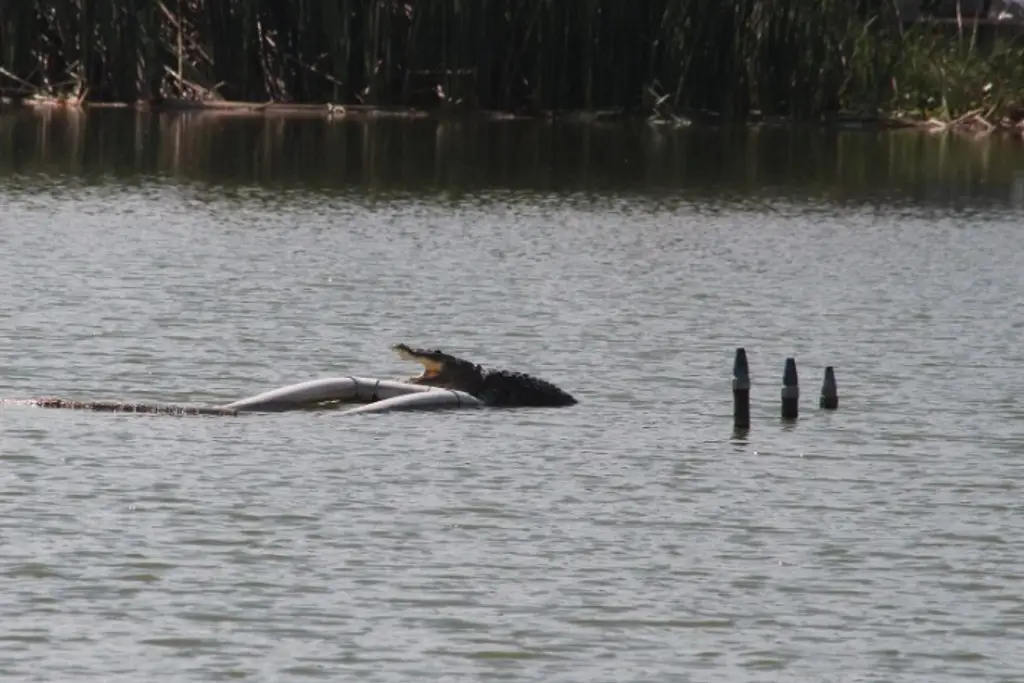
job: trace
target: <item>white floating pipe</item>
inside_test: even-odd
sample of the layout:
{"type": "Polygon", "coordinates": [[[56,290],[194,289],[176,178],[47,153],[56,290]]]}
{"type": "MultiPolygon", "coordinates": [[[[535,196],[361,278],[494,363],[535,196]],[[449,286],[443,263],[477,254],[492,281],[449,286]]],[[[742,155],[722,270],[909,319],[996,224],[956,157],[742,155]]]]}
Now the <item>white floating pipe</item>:
{"type": "Polygon", "coordinates": [[[456,390],[439,389],[439,390],[401,395],[342,411],[341,415],[348,415],[374,413],[382,413],[394,411],[429,410],[469,408],[479,408],[484,407],[484,403],[470,394],[456,390]]]}
{"type": "Polygon", "coordinates": [[[282,387],[241,399],[218,407],[244,412],[278,412],[315,407],[319,404],[333,402],[370,403],[407,395],[431,392],[441,394],[449,390],[391,380],[351,376],[312,380],[282,387]]]}

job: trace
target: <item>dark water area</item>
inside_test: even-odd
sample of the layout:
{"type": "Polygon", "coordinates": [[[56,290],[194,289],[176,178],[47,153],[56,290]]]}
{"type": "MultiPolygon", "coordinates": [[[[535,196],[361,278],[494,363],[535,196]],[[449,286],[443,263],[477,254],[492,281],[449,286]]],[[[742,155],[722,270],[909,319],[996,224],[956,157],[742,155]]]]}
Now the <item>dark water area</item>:
{"type": "Polygon", "coordinates": [[[420,371],[388,350],[395,341],[444,349],[483,364],[533,373],[572,392],[581,403],[568,409],[452,411],[355,416],[320,411],[210,418],[116,415],[0,404],[0,676],[7,681],[412,681],[953,683],[1018,681],[1024,666],[1024,418],[1021,296],[1024,292],[1024,147],[1019,140],[789,128],[656,128],[531,122],[335,121],[103,112],[0,114],[0,396],[218,404],[291,383],[346,374],[399,379],[420,371]],[[737,346],[748,349],[753,381],[750,432],[732,434],[730,373],[737,346]],[[796,357],[802,383],[797,423],[778,419],[785,358],[796,357]],[[818,408],[818,383],[825,365],[837,369],[839,410],[818,408]]]}
{"type": "Polygon", "coordinates": [[[375,120],[269,117],[199,113],[153,114],[114,110],[94,110],[90,112],[9,113],[0,117],[0,173],[28,175],[52,173],[70,174],[83,180],[159,177],[223,186],[255,185],[274,189],[309,189],[327,193],[356,193],[371,197],[421,193],[453,196],[482,191],[578,193],[601,195],[644,195],[669,201],[683,197],[713,202],[767,199],[894,205],[914,203],[957,210],[974,206],[1019,207],[1024,203],[1024,139],[996,135],[980,141],[956,135],[932,135],[915,130],[869,131],[807,125],[750,127],[739,125],[674,127],[633,124],[560,122],[380,118],[375,120]]]}

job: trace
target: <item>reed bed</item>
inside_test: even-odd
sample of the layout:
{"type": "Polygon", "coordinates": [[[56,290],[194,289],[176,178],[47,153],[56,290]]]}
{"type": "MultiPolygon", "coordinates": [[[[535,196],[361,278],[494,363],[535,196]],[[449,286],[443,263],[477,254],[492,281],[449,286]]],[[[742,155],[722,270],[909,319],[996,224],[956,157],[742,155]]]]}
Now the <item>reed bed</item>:
{"type": "Polygon", "coordinates": [[[569,110],[635,111],[670,121],[702,115],[742,118],[757,116],[807,120],[847,111],[866,117],[899,113],[948,124],[969,114],[988,123],[1014,118],[1024,99],[1024,51],[1017,40],[1002,38],[981,45],[974,30],[940,31],[902,25],[892,0],[511,0],[20,0],[6,4],[0,16],[0,86],[8,97],[63,103],[178,100],[306,103],[494,110],[537,114],[569,110]]]}

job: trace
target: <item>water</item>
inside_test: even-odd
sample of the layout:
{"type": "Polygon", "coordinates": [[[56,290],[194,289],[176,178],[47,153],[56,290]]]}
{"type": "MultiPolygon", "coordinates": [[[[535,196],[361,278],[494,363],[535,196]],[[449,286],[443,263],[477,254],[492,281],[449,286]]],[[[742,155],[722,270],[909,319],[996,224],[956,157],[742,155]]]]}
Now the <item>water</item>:
{"type": "Polygon", "coordinates": [[[0,414],[0,671],[5,681],[420,680],[603,681],[1016,681],[1024,667],[1024,554],[1020,317],[1024,155],[1021,143],[811,131],[709,129],[674,132],[575,126],[163,118],[109,112],[85,117],[0,116],[0,395],[217,403],[306,378],[352,373],[396,378],[419,371],[387,350],[396,341],[440,347],[484,363],[536,373],[574,393],[582,403],[570,409],[340,417],[329,413],[210,418],[145,417],[6,407],[0,414]],[[733,351],[746,346],[754,375],[753,428],[745,439],[731,435],[729,382],[733,351]],[[778,421],[779,386],[785,357],[796,356],[802,379],[802,415],[794,426],[778,421]],[[837,367],[840,411],[818,411],[816,396],[823,366],[837,367]]]}

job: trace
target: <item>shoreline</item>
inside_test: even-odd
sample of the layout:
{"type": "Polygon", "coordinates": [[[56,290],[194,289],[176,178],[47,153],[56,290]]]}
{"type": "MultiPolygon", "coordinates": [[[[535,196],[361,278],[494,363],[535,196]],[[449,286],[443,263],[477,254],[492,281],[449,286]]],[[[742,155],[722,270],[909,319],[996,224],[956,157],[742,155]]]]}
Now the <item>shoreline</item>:
{"type": "Polygon", "coordinates": [[[416,120],[460,120],[562,122],[593,124],[645,123],[653,127],[673,129],[695,125],[742,125],[750,127],[806,125],[865,131],[902,129],[936,133],[954,132],[971,137],[984,137],[994,134],[1003,134],[1024,139],[1024,116],[1017,120],[1006,119],[991,121],[983,109],[974,110],[952,119],[900,112],[872,115],[839,112],[816,119],[799,119],[754,115],[743,118],[730,119],[716,114],[677,115],[671,112],[650,112],[622,109],[577,110],[519,112],[459,107],[422,108],[396,105],[322,104],[277,102],[256,102],[167,98],[152,101],[126,102],[92,101],[82,98],[14,94],[0,92],[0,112],[10,109],[81,111],[92,109],[122,109],[161,114],[199,114],[215,116],[316,118],[331,120],[362,120],[385,119],[416,120]]]}

